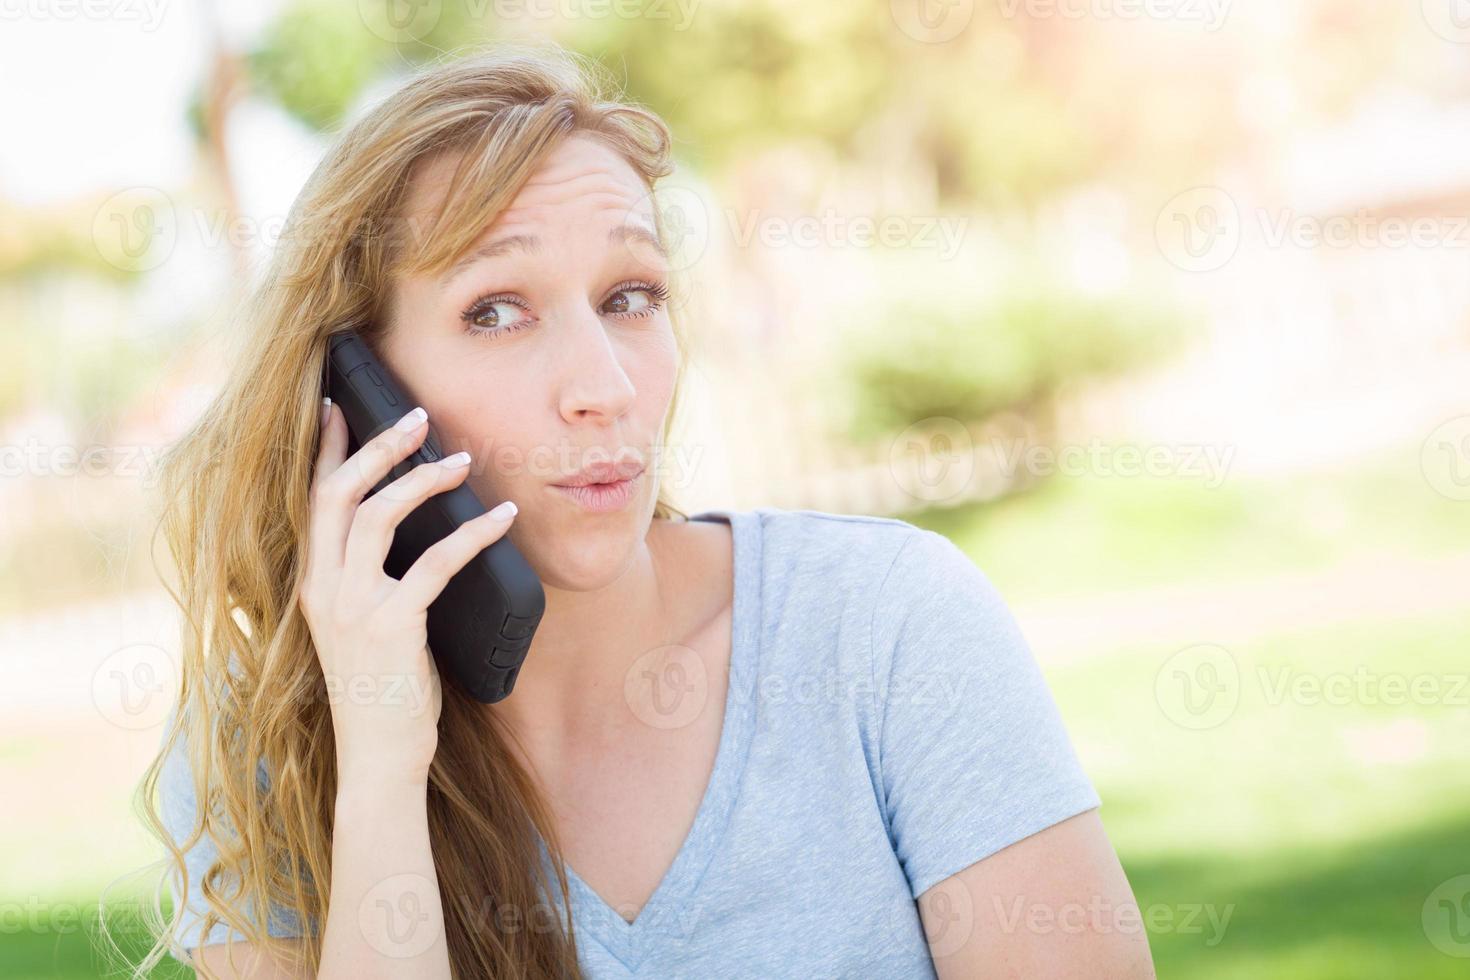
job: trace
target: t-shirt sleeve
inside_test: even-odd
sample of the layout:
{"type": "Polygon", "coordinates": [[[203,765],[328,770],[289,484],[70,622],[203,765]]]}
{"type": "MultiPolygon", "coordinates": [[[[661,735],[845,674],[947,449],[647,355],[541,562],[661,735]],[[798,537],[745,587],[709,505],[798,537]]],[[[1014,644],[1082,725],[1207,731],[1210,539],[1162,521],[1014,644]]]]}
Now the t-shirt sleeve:
{"type": "MultiPolygon", "coordinates": [[[[178,946],[191,952],[200,945],[224,943],[232,936],[239,940],[246,940],[244,934],[217,920],[206,936],[200,936],[208,904],[202,894],[202,881],[219,854],[215,841],[206,831],[184,854],[187,877],[187,900],[172,938],[178,946]]],[[[158,802],[161,819],[176,846],[182,847],[192,833],[196,814],[197,800],[184,740],[180,738],[176,741],[162,767],[158,783],[158,802]]],[[[293,937],[302,935],[298,919],[289,909],[272,906],[267,929],[269,934],[278,937],[293,937]]],[[[175,903],[182,893],[178,872],[175,868],[171,881],[175,903]]],[[[254,915],[246,911],[247,921],[257,921],[254,915]]],[[[225,886],[227,895],[233,881],[225,886]]]]}
{"type": "Polygon", "coordinates": [[[872,633],[878,716],[878,765],[881,796],[890,838],[915,898],[937,883],[1001,849],[1072,816],[1100,806],[1101,800],[1081,765],[1044,678],[1008,607],[982,571],[948,537],[915,527],[894,558],[876,598],[872,633]]]}

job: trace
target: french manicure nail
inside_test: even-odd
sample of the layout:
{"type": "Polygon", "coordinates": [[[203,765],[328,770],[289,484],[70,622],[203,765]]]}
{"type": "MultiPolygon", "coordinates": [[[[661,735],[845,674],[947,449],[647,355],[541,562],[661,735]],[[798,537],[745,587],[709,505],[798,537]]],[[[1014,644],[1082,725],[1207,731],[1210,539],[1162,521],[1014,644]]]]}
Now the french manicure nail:
{"type": "Polygon", "coordinates": [[[321,423],[324,427],[330,417],[331,401],[330,397],[324,396],[322,405],[321,416],[321,423]]]}
{"type": "Polygon", "coordinates": [[[506,500],[497,505],[489,511],[489,516],[494,519],[501,520],[507,520],[514,516],[518,511],[516,504],[510,500],[506,500]]]}
{"type": "Polygon", "coordinates": [[[416,428],[427,418],[427,411],[421,406],[415,408],[400,419],[395,425],[398,430],[407,431],[411,431],[416,428]]]}
{"type": "Polygon", "coordinates": [[[441,460],[441,465],[447,468],[457,468],[462,467],[468,464],[470,460],[470,453],[463,451],[459,451],[441,460]]]}

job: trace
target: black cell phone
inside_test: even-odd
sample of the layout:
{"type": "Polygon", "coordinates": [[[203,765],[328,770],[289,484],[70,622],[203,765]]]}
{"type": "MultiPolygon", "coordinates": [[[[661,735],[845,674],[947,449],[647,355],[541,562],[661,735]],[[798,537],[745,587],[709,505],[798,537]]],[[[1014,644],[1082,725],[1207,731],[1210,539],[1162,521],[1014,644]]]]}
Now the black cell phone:
{"type": "MultiPolygon", "coordinates": [[[[503,536],[463,566],[427,610],[428,644],[441,672],[482,704],[497,702],[509,695],[545,608],[543,585],[508,536],[503,536]]],[[[348,456],[418,405],[354,329],[330,335],[324,373],[324,393],[340,408],[349,428],[348,456]]],[[[433,494],[398,524],[383,570],[399,579],[426,549],[487,509],[465,482],[453,489],[433,494]]],[[[432,424],[418,449],[396,465],[369,493],[376,493],[418,465],[444,458],[432,424]]]]}

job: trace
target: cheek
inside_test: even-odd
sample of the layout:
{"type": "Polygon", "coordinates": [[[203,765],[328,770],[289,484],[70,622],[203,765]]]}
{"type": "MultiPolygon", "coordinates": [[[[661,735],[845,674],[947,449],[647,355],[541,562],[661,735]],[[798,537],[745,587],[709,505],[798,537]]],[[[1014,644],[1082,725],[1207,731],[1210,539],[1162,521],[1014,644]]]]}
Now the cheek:
{"type": "Polygon", "coordinates": [[[679,357],[675,339],[667,323],[664,329],[649,336],[646,341],[632,348],[623,359],[624,368],[637,392],[637,411],[641,421],[653,420],[654,425],[661,421],[671,401],[679,357]]]}
{"type": "Polygon", "coordinates": [[[470,452],[472,460],[469,482],[474,489],[489,491],[487,496],[502,499],[508,490],[524,480],[532,466],[527,456],[544,436],[545,422],[538,414],[545,411],[546,384],[523,365],[510,366],[462,360],[460,367],[442,371],[434,387],[436,399],[441,405],[436,425],[447,453],[462,450],[470,452]]]}

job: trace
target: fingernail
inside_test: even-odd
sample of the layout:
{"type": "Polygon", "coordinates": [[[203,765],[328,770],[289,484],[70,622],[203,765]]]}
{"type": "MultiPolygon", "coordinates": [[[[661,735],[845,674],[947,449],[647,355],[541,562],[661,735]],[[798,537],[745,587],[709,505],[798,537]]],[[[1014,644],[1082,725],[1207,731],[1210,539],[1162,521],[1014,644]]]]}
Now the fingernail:
{"type": "Polygon", "coordinates": [[[441,465],[447,468],[458,468],[467,465],[470,460],[470,454],[464,451],[460,451],[450,456],[446,457],[441,461],[441,465]]]}
{"type": "Polygon", "coordinates": [[[514,516],[518,511],[516,504],[510,500],[506,500],[497,505],[489,511],[489,516],[494,519],[499,520],[507,520],[514,516]]]}
{"type": "Polygon", "coordinates": [[[417,407],[400,419],[395,425],[396,429],[404,431],[411,431],[416,428],[426,419],[427,415],[426,410],[421,407],[417,407]]]}
{"type": "Polygon", "coordinates": [[[330,416],[331,401],[330,397],[324,397],[321,413],[321,425],[326,426],[330,416]]]}

